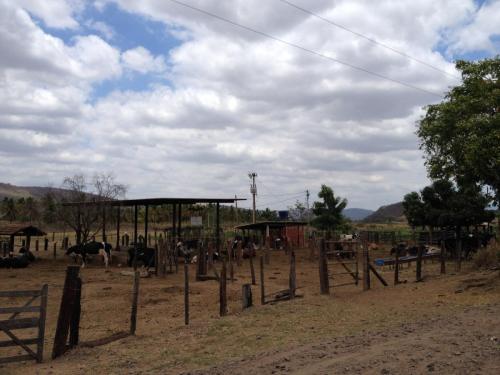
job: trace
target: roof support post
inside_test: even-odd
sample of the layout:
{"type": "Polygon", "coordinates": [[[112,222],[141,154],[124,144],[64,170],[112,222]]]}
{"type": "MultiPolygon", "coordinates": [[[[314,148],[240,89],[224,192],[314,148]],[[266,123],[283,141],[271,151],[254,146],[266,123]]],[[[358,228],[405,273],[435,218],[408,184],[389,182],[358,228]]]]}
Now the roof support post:
{"type": "Polygon", "coordinates": [[[144,227],[145,232],[144,236],[145,246],[143,247],[147,248],[148,246],[148,217],[149,205],[145,205],[145,227],[144,227]]]}
{"type": "Polygon", "coordinates": [[[137,254],[138,250],[137,241],[138,238],[137,233],[138,211],[138,207],[136,204],[134,207],[134,253],[133,266],[135,271],[137,268],[137,254]]]}
{"type": "Polygon", "coordinates": [[[106,242],[106,204],[103,204],[102,211],[102,241],[105,242],[106,242]]]}
{"type": "Polygon", "coordinates": [[[177,207],[175,203],[173,204],[172,205],[172,240],[173,248],[175,248],[176,244],[176,238],[177,234],[176,225],[176,207],[177,207]]]}
{"type": "Polygon", "coordinates": [[[120,206],[117,206],[117,218],[116,237],[116,250],[119,250],[120,248],[120,221],[121,217],[120,206]]]}
{"type": "Polygon", "coordinates": [[[178,225],[177,227],[178,241],[181,241],[182,233],[181,225],[182,211],[182,205],[183,204],[179,203],[178,208],[178,225]]]}
{"type": "Polygon", "coordinates": [[[217,201],[216,206],[216,235],[215,233],[216,241],[216,250],[219,255],[220,255],[220,205],[217,201]]]}

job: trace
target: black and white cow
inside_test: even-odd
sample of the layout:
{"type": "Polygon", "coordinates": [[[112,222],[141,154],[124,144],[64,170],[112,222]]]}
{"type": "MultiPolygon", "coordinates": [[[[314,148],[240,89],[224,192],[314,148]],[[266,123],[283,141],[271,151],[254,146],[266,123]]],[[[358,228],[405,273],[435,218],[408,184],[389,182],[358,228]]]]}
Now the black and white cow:
{"type": "Polygon", "coordinates": [[[82,267],[85,267],[87,260],[87,255],[98,255],[102,256],[107,269],[111,256],[112,245],[104,242],[91,241],[87,243],[82,245],[76,245],[68,248],[65,254],[75,258],[80,257],[82,260],[82,267]]]}

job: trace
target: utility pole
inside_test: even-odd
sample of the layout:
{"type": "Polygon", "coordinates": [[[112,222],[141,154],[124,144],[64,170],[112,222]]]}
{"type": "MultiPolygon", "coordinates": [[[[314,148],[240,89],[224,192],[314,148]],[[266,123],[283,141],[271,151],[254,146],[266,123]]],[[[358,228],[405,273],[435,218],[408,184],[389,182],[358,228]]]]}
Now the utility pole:
{"type": "Polygon", "coordinates": [[[248,175],[252,182],[250,186],[250,191],[253,197],[253,223],[256,223],[256,201],[257,189],[255,181],[256,176],[257,178],[257,173],[253,172],[250,172],[248,175]]]}

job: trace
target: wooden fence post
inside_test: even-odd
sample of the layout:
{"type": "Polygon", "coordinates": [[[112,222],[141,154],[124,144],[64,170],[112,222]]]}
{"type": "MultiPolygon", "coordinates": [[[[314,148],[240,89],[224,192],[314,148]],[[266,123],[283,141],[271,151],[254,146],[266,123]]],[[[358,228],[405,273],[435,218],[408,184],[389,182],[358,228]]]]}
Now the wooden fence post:
{"type": "Polygon", "coordinates": [[[261,255],[260,260],[260,284],[261,300],[261,304],[264,305],[265,303],[265,296],[264,277],[264,259],[261,255]]]}
{"type": "Polygon", "coordinates": [[[329,294],[329,289],[328,268],[326,250],[326,244],[324,239],[322,239],[321,242],[319,258],[319,266],[320,288],[320,294],[329,294]]]}
{"type": "Polygon", "coordinates": [[[220,316],[225,316],[227,313],[227,293],[226,286],[227,282],[226,267],[226,263],[224,259],[222,262],[222,267],[220,276],[219,281],[219,286],[220,308],[220,316]]]}
{"type": "Polygon", "coordinates": [[[445,255],[445,250],[446,252],[444,237],[442,234],[441,250],[440,259],[440,273],[442,274],[446,274],[446,270],[445,255]]]}
{"type": "Polygon", "coordinates": [[[35,251],[38,252],[39,250],[39,240],[37,240],[39,239],[35,240],[35,251]]]}
{"type": "Polygon", "coordinates": [[[52,358],[54,359],[63,354],[67,349],[67,343],[70,326],[73,318],[75,299],[75,292],[78,286],[78,278],[80,267],[78,266],[68,266],[67,269],[62,298],[61,301],[53,349],[52,358]]]}
{"type": "Polygon", "coordinates": [[[57,257],[56,252],[57,248],[57,244],[55,241],[53,244],[53,259],[56,259],[56,255],[57,257]]]}
{"type": "Polygon", "coordinates": [[[199,277],[206,275],[206,252],[203,246],[200,246],[198,250],[197,269],[197,278],[196,276],[197,281],[199,281],[203,279],[199,277]]]}
{"type": "Polygon", "coordinates": [[[184,265],[184,317],[185,325],[189,325],[189,274],[188,269],[189,271],[189,266],[187,262],[185,262],[184,265]]]}
{"type": "Polygon", "coordinates": [[[253,304],[252,298],[252,294],[251,285],[249,284],[243,284],[242,287],[242,309],[246,309],[252,306],[253,304]]]}
{"type": "Polygon", "coordinates": [[[255,271],[254,269],[253,258],[250,254],[249,260],[251,275],[251,279],[252,285],[256,285],[255,271]]]}
{"type": "Polygon", "coordinates": [[[69,340],[69,347],[72,348],[78,345],[79,341],[79,329],[81,310],[81,293],[82,283],[81,278],[78,277],[76,280],[74,293],[75,293],[74,303],[72,316],[70,325],[69,340]]]}
{"type": "Polygon", "coordinates": [[[396,247],[395,257],[394,268],[394,285],[400,284],[399,283],[399,249],[400,248],[396,247]]]}
{"type": "Polygon", "coordinates": [[[241,257],[242,247],[242,242],[240,241],[238,241],[236,250],[236,254],[237,266],[240,267],[241,265],[241,261],[242,255],[241,257]]]}
{"type": "Polygon", "coordinates": [[[291,299],[295,298],[296,286],[296,279],[295,250],[291,249],[290,254],[290,261],[289,282],[289,294],[291,299]]]}
{"type": "Polygon", "coordinates": [[[230,249],[228,253],[229,255],[228,257],[229,261],[229,265],[230,281],[233,282],[234,282],[234,270],[232,257],[230,251],[230,249]]]}
{"type": "Polygon", "coordinates": [[[367,244],[363,241],[363,290],[366,291],[370,289],[371,287],[370,273],[369,264],[369,252],[367,244]]]}
{"type": "Polygon", "coordinates": [[[266,236],[265,245],[264,256],[265,264],[269,265],[270,263],[270,237],[268,236],[266,236]]]}
{"type": "Polygon", "coordinates": [[[138,294],[139,296],[139,286],[140,272],[135,270],[134,275],[133,291],[132,298],[131,316],[130,323],[130,333],[131,335],[135,335],[136,330],[137,316],[138,294]]]}
{"type": "Polygon", "coordinates": [[[416,274],[416,281],[419,282],[423,281],[422,278],[422,261],[423,249],[423,245],[419,245],[418,247],[417,254],[416,274]]]}

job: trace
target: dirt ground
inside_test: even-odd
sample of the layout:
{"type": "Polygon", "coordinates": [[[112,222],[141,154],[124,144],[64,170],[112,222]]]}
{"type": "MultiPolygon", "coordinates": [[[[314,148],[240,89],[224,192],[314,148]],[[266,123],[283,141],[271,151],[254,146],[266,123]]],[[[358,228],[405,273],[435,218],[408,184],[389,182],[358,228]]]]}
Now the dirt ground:
{"type": "MultiPolygon", "coordinates": [[[[330,296],[319,296],[318,261],[310,262],[305,251],[298,250],[297,275],[298,292],[303,298],[260,306],[259,285],[252,287],[255,307],[241,311],[241,285],[251,281],[248,260],[239,268],[235,266],[236,281],[228,283],[229,316],[219,318],[218,285],[216,281],[194,282],[195,265],[190,265],[191,287],[190,299],[191,321],[189,326],[184,326],[183,299],[183,275],[179,273],[162,278],[141,278],[137,335],[96,348],[77,347],[55,361],[50,359],[66,265],[72,263],[67,259],[42,259],[24,270],[0,270],[0,290],[39,289],[43,283],[49,283],[49,296],[44,363],[26,362],[0,366],[0,374],[164,374],[168,373],[223,374],[277,374],[288,373],[321,374],[415,374],[435,372],[441,374],[500,374],[500,279],[498,271],[471,271],[465,263],[462,273],[455,273],[453,264],[448,264],[448,274],[440,277],[438,264],[424,263],[424,282],[415,284],[415,267],[405,268],[401,277],[406,283],[392,287],[393,271],[388,269],[380,271],[391,286],[383,287],[372,277],[373,289],[363,293],[361,285],[333,288],[330,296]]],[[[132,277],[120,274],[126,269],[115,266],[106,271],[98,263],[81,270],[83,283],[80,340],[86,341],[103,337],[128,329],[129,324],[132,277]]],[[[265,274],[266,293],[286,288],[288,281],[288,258],[282,253],[273,253],[265,274]]],[[[0,357],[15,354],[24,354],[21,349],[0,348],[0,357]]],[[[21,305],[24,299],[3,299],[0,306],[21,305]]],[[[343,275],[336,278],[333,284],[346,282],[350,276],[343,275]]],[[[255,264],[258,282],[258,261],[255,264]]]]}

